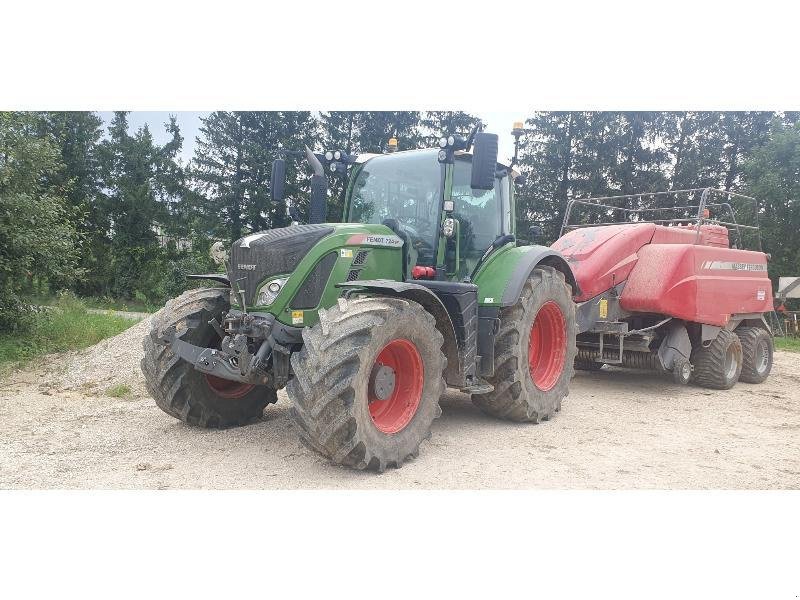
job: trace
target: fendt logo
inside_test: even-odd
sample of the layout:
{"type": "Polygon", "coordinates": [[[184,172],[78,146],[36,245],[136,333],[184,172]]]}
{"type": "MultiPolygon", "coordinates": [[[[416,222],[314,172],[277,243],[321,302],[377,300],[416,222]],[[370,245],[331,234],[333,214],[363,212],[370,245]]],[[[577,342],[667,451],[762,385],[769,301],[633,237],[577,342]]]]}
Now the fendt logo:
{"type": "Polygon", "coordinates": [[[256,269],[256,265],[254,264],[237,264],[237,268],[240,270],[254,271],[256,269]]]}

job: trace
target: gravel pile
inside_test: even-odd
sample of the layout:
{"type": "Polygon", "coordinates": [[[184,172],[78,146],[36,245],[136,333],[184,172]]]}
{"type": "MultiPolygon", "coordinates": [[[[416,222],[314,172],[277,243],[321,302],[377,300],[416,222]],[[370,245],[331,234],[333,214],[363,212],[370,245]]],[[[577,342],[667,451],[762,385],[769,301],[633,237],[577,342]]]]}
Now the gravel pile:
{"type": "Polygon", "coordinates": [[[145,394],[144,381],[139,365],[143,353],[142,340],[149,333],[152,321],[159,313],[156,313],[116,336],[105,340],[84,350],[68,353],[60,360],[54,362],[58,364],[55,372],[51,371],[50,385],[62,389],[88,391],[94,388],[100,391],[116,385],[124,384],[129,386],[134,394],[145,394]]]}

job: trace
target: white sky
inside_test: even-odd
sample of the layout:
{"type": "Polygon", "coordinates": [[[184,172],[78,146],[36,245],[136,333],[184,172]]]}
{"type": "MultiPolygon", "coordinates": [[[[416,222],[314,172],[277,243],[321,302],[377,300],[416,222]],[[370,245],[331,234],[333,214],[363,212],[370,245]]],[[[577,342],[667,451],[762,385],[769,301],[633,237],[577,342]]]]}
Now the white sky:
{"type": "MultiPolygon", "coordinates": [[[[134,131],[143,125],[147,124],[156,142],[163,144],[168,141],[170,136],[166,133],[163,124],[168,122],[170,114],[176,115],[184,140],[181,157],[184,162],[188,162],[193,156],[195,147],[195,140],[199,134],[200,118],[206,116],[210,112],[186,111],[132,111],[128,116],[130,130],[134,131]]],[[[530,111],[512,112],[494,112],[466,111],[481,118],[486,126],[486,131],[499,134],[499,161],[507,163],[513,155],[513,137],[509,134],[515,121],[524,121],[530,111]]],[[[99,111],[100,115],[108,125],[113,117],[113,112],[107,111],[99,111]]]]}

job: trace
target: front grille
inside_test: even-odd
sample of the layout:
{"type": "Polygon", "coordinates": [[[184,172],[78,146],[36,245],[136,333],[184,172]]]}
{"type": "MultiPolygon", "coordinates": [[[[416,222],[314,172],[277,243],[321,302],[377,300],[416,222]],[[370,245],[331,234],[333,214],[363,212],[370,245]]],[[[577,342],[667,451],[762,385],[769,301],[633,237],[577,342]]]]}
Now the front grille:
{"type": "Polygon", "coordinates": [[[247,304],[253,306],[258,284],[269,276],[292,273],[311,248],[321,239],[333,232],[334,228],[326,224],[313,224],[311,225],[298,225],[270,230],[243,238],[235,243],[231,250],[231,265],[232,277],[245,294],[247,304]],[[241,247],[246,239],[249,247],[241,247]]]}
{"type": "Polygon", "coordinates": [[[348,273],[346,281],[351,282],[349,281],[354,281],[359,279],[360,271],[362,270],[358,269],[351,269],[348,273]]]}
{"type": "Polygon", "coordinates": [[[367,258],[369,254],[369,250],[360,250],[356,255],[352,263],[353,267],[363,266],[366,262],[367,258]]]}

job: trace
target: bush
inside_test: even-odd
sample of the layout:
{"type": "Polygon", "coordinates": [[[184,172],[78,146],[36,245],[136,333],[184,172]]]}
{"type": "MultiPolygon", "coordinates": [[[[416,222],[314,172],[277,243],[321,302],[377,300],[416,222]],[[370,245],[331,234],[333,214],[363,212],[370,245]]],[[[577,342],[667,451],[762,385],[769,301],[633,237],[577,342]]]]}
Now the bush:
{"type": "Polygon", "coordinates": [[[83,303],[70,293],[60,294],[55,307],[32,313],[27,328],[0,334],[0,364],[25,360],[45,354],[83,348],[95,344],[104,339],[118,334],[133,325],[136,321],[112,315],[89,313],[83,303]]]}

